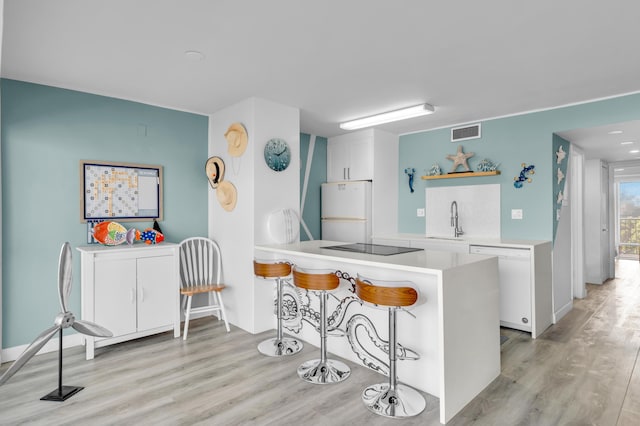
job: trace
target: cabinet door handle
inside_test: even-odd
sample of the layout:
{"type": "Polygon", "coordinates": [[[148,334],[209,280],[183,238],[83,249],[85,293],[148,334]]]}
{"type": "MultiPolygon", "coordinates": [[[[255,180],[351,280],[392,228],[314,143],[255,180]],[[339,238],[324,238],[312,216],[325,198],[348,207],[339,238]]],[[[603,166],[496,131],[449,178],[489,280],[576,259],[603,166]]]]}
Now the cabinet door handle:
{"type": "Polygon", "coordinates": [[[343,168],[343,180],[346,180],[346,168],[343,168]]]}
{"type": "Polygon", "coordinates": [[[132,287],[130,290],[130,301],[133,305],[135,302],[135,291],[132,287]]]}
{"type": "Polygon", "coordinates": [[[347,168],[347,180],[350,180],[350,168],[347,168]]]}
{"type": "Polygon", "coordinates": [[[140,301],[141,303],[144,302],[144,289],[142,286],[140,289],[140,301]]]}

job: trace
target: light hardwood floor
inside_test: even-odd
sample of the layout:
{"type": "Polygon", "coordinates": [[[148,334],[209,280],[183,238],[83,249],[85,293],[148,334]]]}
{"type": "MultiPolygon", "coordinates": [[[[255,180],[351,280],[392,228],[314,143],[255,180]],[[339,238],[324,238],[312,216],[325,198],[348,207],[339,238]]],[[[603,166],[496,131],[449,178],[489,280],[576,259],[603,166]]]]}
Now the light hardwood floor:
{"type": "MultiPolygon", "coordinates": [[[[438,425],[438,400],[427,395],[427,409],[420,416],[404,421],[391,420],[369,413],[360,403],[360,392],[368,384],[384,381],[384,377],[351,362],[352,377],[338,385],[320,386],[307,384],[296,378],[296,368],[303,361],[317,356],[318,350],[308,344],[299,355],[282,359],[263,357],[256,350],[256,344],[273,333],[252,335],[233,327],[231,333],[225,333],[223,323],[208,319],[193,321],[187,342],[172,338],[168,333],[96,350],[96,359],[85,361],[83,347],[65,349],[64,385],[86,386],[84,390],[63,403],[40,401],[39,398],[57,387],[57,353],[37,356],[0,389],[0,425],[30,424],[108,424],[299,425],[438,425]]],[[[640,270],[638,261],[620,261],[617,278],[601,286],[588,285],[588,298],[575,301],[573,311],[534,341],[528,334],[506,329],[501,332],[509,338],[502,346],[502,374],[448,424],[457,425],[640,425],[640,366],[638,362],[640,343],[640,270]]],[[[9,367],[3,364],[0,373],[9,367]]]]}

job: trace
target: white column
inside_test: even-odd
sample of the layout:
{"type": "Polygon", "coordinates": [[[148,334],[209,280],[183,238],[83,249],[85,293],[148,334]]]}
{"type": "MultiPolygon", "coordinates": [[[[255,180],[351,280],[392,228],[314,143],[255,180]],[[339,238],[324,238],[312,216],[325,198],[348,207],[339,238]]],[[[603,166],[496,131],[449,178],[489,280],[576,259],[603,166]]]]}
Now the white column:
{"type": "Polygon", "coordinates": [[[300,201],[300,134],[298,109],[257,98],[251,98],[228,107],[210,116],[209,125],[209,157],[216,156],[222,158],[225,164],[224,180],[233,183],[237,192],[237,202],[234,210],[226,211],[219,204],[215,190],[210,187],[203,172],[202,185],[208,187],[208,227],[209,237],[217,241],[221,248],[223,261],[223,281],[228,286],[224,294],[227,313],[229,322],[252,333],[256,333],[275,328],[276,318],[273,314],[273,287],[262,280],[255,281],[252,264],[255,244],[272,243],[267,227],[268,216],[276,210],[291,209],[299,213],[300,201]],[[263,154],[265,144],[272,138],[285,139],[291,150],[291,162],[286,170],[278,172],[272,170],[266,165],[263,154]],[[233,158],[228,151],[228,143],[224,136],[231,123],[241,122],[247,130],[248,143],[245,153],[233,158]],[[269,318],[274,321],[260,321],[259,318],[269,318]]]}

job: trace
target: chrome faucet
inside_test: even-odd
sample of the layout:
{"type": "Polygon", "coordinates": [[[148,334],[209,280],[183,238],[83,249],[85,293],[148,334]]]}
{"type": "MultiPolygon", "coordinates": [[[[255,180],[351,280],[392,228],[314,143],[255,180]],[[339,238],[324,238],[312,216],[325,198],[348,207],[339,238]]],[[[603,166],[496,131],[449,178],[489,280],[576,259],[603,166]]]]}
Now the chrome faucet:
{"type": "Polygon", "coordinates": [[[454,227],[454,237],[458,237],[464,234],[463,230],[462,229],[459,225],[458,216],[458,209],[457,202],[454,200],[451,204],[450,210],[451,214],[451,226],[454,227]]]}

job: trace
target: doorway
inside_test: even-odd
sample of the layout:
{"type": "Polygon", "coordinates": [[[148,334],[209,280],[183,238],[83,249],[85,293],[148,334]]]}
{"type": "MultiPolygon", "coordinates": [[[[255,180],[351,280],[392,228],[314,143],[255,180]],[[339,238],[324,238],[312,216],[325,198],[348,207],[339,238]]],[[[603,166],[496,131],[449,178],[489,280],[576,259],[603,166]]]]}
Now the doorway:
{"type": "Polygon", "coordinates": [[[615,187],[616,199],[616,211],[615,215],[616,229],[616,237],[617,257],[620,259],[631,259],[638,260],[640,255],[640,179],[635,178],[617,178],[615,187]]]}

